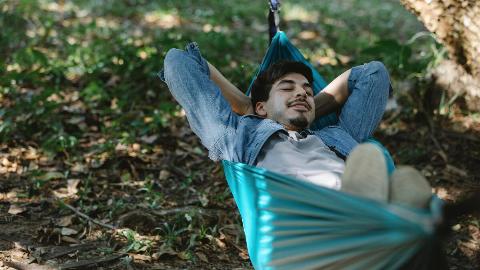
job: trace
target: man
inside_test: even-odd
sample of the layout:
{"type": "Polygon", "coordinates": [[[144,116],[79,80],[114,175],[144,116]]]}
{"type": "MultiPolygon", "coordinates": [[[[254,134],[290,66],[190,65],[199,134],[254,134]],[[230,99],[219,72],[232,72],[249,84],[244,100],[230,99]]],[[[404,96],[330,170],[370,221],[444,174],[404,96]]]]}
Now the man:
{"type": "MultiPolygon", "coordinates": [[[[281,62],[273,65],[266,71],[258,76],[253,85],[251,99],[246,96],[202,57],[196,43],[191,43],[184,50],[172,49],[165,56],[164,71],[159,75],[167,84],[172,94],[184,109],[191,128],[201,140],[202,144],[209,150],[209,157],[213,160],[224,159],[261,167],[323,186],[339,190],[342,186],[342,176],[345,170],[345,159],[356,146],[370,137],[382,118],[390,89],[389,74],[381,62],[373,62],[352,68],[339,76],[317,95],[313,96],[313,77],[309,67],[299,62],[281,62]],[[309,130],[310,126],[319,126],[318,120],[323,116],[338,110],[338,123],[309,130]]],[[[360,195],[364,192],[375,194],[372,198],[384,201],[388,196],[388,179],[385,162],[379,149],[371,146],[365,151],[360,151],[358,160],[345,175],[350,175],[344,180],[350,190],[350,183],[355,183],[353,176],[371,180],[359,190],[355,187],[351,192],[360,195]],[[369,166],[367,170],[358,170],[359,167],[369,166]]]]}

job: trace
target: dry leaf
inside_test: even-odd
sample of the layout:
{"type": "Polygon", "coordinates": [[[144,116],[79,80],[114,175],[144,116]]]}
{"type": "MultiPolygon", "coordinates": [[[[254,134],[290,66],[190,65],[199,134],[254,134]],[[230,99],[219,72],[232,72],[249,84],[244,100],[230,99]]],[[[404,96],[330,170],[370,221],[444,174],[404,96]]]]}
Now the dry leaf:
{"type": "Polygon", "coordinates": [[[157,140],[158,136],[159,135],[153,135],[149,136],[145,135],[140,138],[141,141],[147,143],[147,144],[151,144],[157,140]]]}
{"type": "Polygon", "coordinates": [[[70,226],[72,223],[72,219],[76,216],[74,215],[70,215],[62,217],[56,220],[58,221],[55,223],[57,226],[64,227],[70,226]]]}
{"type": "Polygon", "coordinates": [[[47,181],[49,180],[56,179],[60,179],[65,177],[63,173],[59,172],[52,171],[54,172],[48,172],[43,175],[38,177],[39,180],[47,181]]]}
{"type": "Polygon", "coordinates": [[[68,194],[71,195],[76,194],[78,191],[77,187],[80,182],[80,179],[69,179],[67,180],[67,184],[68,194]]]}
{"type": "Polygon", "coordinates": [[[27,210],[26,207],[20,206],[15,204],[11,204],[9,209],[8,212],[10,214],[15,215],[25,212],[27,210]]]}
{"type": "Polygon", "coordinates": [[[197,257],[202,261],[207,263],[209,262],[208,259],[204,253],[200,252],[196,252],[197,257]]]}
{"type": "Polygon", "coordinates": [[[80,173],[84,173],[87,172],[87,169],[85,164],[80,163],[76,162],[78,163],[75,163],[73,167],[71,169],[72,172],[80,173]]]}
{"type": "Polygon", "coordinates": [[[39,154],[38,154],[36,149],[31,147],[29,147],[28,150],[25,155],[24,158],[28,160],[34,160],[38,158],[39,156],[39,154]]]}
{"type": "Polygon", "coordinates": [[[126,151],[128,149],[128,145],[120,143],[118,143],[115,148],[115,151],[126,151]]]}
{"type": "Polygon", "coordinates": [[[159,251],[156,253],[152,255],[153,259],[157,260],[158,259],[163,255],[165,254],[170,255],[175,255],[179,254],[170,247],[164,244],[163,245],[159,247],[159,251]]]}
{"type": "Polygon", "coordinates": [[[171,175],[169,171],[165,170],[161,170],[159,176],[159,180],[167,180],[170,176],[171,175]]]}
{"type": "Polygon", "coordinates": [[[151,262],[152,260],[152,256],[149,256],[141,254],[129,254],[132,258],[133,256],[134,261],[138,261],[151,262]]]}
{"type": "Polygon", "coordinates": [[[248,253],[244,252],[240,252],[239,255],[242,259],[247,260],[249,259],[249,257],[248,253]]]}
{"type": "Polygon", "coordinates": [[[74,235],[78,233],[79,232],[75,230],[70,228],[64,227],[61,230],[61,235],[65,236],[74,235]]]}
{"type": "Polygon", "coordinates": [[[214,238],[215,242],[219,248],[220,247],[221,249],[225,249],[226,248],[226,244],[224,242],[217,238],[214,238]]]}
{"type": "Polygon", "coordinates": [[[220,260],[225,261],[229,261],[230,259],[227,255],[223,254],[217,254],[217,258],[220,260]]]}
{"type": "Polygon", "coordinates": [[[181,259],[184,260],[190,260],[190,258],[189,254],[184,251],[181,252],[176,255],[181,259]]]}
{"type": "Polygon", "coordinates": [[[74,244],[80,244],[81,242],[77,239],[73,238],[69,236],[62,236],[61,239],[63,242],[74,244]]]}
{"type": "Polygon", "coordinates": [[[209,200],[206,194],[202,194],[199,196],[199,200],[202,206],[205,207],[209,204],[209,200]]]}

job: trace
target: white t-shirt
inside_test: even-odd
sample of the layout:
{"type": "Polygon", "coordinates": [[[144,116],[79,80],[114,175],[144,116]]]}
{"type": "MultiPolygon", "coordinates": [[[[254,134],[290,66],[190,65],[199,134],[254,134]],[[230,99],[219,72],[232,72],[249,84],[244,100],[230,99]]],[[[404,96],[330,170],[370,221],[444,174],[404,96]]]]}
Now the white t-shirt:
{"type": "Polygon", "coordinates": [[[345,162],[326,146],[321,139],[314,135],[310,134],[302,135],[295,131],[288,131],[288,135],[282,132],[277,132],[269,138],[262,148],[257,159],[256,166],[268,169],[268,170],[308,181],[317,185],[338,190],[341,188],[341,177],[345,168],[345,162]]]}

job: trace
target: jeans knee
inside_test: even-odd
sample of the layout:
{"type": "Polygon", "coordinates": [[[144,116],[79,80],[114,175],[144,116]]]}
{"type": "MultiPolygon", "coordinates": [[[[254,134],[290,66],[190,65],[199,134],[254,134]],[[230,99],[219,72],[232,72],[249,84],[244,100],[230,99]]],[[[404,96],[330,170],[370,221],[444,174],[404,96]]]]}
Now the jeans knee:
{"type": "Polygon", "coordinates": [[[178,77],[178,75],[184,74],[188,74],[193,65],[193,61],[186,51],[174,48],[171,48],[167,53],[164,60],[164,76],[165,80],[169,81],[173,79],[178,77]]]}
{"type": "Polygon", "coordinates": [[[366,68],[367,70],[367,75],[376,76],[378,79],[387,83],[387,81],[390,86],[390,78],[389,73],[386,67],[382,62],[378,61],[372,61],[368,63],[366,68]]]}
{"type": "Polygon", "coordinates": [[[388,78],[388,71],[384,64],[382,62],[378,61],[372,61],[366,64],[367,73],[370,74],[379,73],[380,75],[385,76],[385,74],[388,78]]]}
{"type": "Polygon", "coordinates": [[[199,71],[208,75],[209,75],[209,69],[207,64],[205,60],[201,57],[199,52],[195,51],[187,50],[188,51],[172,48],[167,53],[164,60],[164,66],[165,76],[168,77],[169,75],[176,76],[180,74],[189,74],[193,72],[199,71]]]}
{"type": "Polygon", "coordinates": [[[167,53],[165,56],[164,62],[164,66],[167,67],[174,66],[178,64],[180,64],[186,61],[187,56],[188,57],[186,52],[182,50],[175,48],[171,48],[167,53]]]}

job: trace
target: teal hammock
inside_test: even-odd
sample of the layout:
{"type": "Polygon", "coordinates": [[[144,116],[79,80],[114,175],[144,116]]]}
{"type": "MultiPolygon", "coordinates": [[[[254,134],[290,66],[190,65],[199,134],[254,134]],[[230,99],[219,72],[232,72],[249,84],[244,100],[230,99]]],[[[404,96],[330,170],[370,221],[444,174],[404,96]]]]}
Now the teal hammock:
{"type": "MultiPolygon", "coordinates": [[[[427,250],[435,239],[435,222],[440,219],[441,203],[438,199],[432,200],[430,209],[416,209],[376,202],[322,187],[283,175],[277,174],[264,169],[224,160],[223,164],[226,178],[242,218],[250,260],[256,269],[399,269],[413,258],[417,258],[415,262],[415,269],[423,269],[429,256],[414,256],[427,250]]],[[[314,79],[314,89],[315,95],[327,85],[322,77],[290,42],[284,33],[279,31],[274,37],[257,73],[263,71],[271,64],[281,59],[302,61],[312,68],[314,79]]],[[[337,121],[335,113],[322,118],[318,127],[326,126],[337,121]]],[[[394,170],[393,161],[387,150],[383,148],[390,173],[394,170]]],[[[372,139],[372,143],[380,144],[372,139]]]]}

